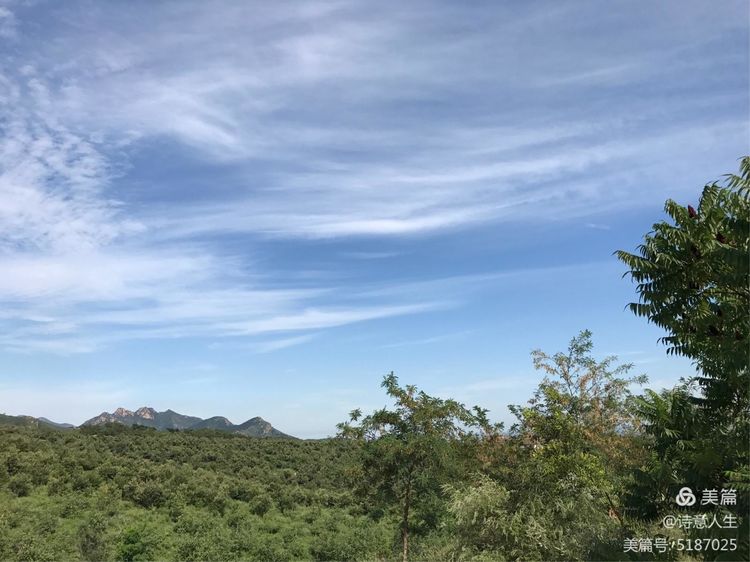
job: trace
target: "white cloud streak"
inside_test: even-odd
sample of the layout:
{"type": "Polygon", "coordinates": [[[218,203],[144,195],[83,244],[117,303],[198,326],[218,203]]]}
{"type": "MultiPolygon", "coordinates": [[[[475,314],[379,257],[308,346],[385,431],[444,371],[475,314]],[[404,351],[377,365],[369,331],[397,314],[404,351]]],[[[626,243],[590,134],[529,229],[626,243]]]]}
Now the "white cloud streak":
{"type": "MultiPolygon", "coordinates": [[[[251,262],[252,244],[272,239],[347,239],[353,237],[410,237],[504,221],[563,220],[663,199],[664,190],[654,190],[654,180],[680,181],[659,168],[664,160],[734,147],[747,131],[746,124],[698,119],[675,127],[660,108],[628,99],[625,109],[597,110],[595,95],[570,114],[546,89],[553,83],[574,95],[641,82],[657,68],[695,64],[684,60],[686,48],[665,49],[657,33],[632,49],[605,42],[607,52],[592,52],[589,44],[569,43],[569,59],[562,60],[555,48],[581,25],[574,9],[562,6],[550,11],[527,8],[511,19],[502,8],[480,15],[446,6],[426,11],[427,5],[372,9],[336,2],[280,7],[222,3],[142,4],[140,14],[125,6],[60,5],[49,9],[44,42],[24,22],[24,6],[0,7],[0,37],[13,47],[0,76],[0,256],[1,345],[11,350],[84,352],[127,338],[256,337],[279,332],[314,331],[370,320],[424,312],[449,305],[450,294],[407,295],[399,284],[360,290],[326,284],[292,286],[251,262]],[[159,170],[161,150],[198,164],[217,172],[197,196],[184,185],[178,195],[164,193],[190,182],[189,173],[160,182],[148,178],[159,170]],[[251,249],[238,256],[216,244],[216,236],[243,236],[251,249]],[[132,163],[145,154],[144,170],[131,170],[132,163]],[[642,125],[648,119],[661,120],[658,131],[642,125]],[[533,114],[538,107],[548,108],[548,120],[533,114]],[[549,40],[544,45],[532,39],[543,30],[549,40]],[[352,295],[345,303],[336,301],[343,291],[352,295]],[[139,180],[153,191],[138,191],[139,180]]],[[[734,29],[727,7],[710,11],[691,5],[680,9],[713,18],[715,36],[734,29]]],[[[671,39],[684,46],[705,33],[687,23],[671,39]]],[[[258,349],[282,349],[311,335],[259,342],[258,349]]],[[[712,101],[705,97],[679,102],[679,108],[712,101]]]]}

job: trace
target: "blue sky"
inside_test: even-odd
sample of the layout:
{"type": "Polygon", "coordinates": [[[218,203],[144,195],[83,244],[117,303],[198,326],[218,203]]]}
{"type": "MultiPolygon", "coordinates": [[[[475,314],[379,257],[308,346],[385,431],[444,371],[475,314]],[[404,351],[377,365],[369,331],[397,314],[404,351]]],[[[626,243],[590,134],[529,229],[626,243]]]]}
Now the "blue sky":
{"type": "Polygon", "coordinates": [[[658,330],[624,310],[636,294],[612,251],[634,249],[661,214],[665,198],[695,203],[702,185],[737,169],[737,159],[748,152],[748,7],[744,1],[680,2],[305,2],[0,2],[0,410],[78,423],[105,410],[146,405],[202,416],[225,415],[237,423],[259,414],[282,430],[303,437],[328,436],[353,407],[374,408],[386,404],[378,382],[389,370],[426,391],[490,408],[493,419],[509,421],[506,404],[526,402],[541,377],[531,367],[530,350],[559,351],[580,329],[591,328],[598,355],[617,354],[662,387],[693,371],[688,361],[665,357],[658,330]]]}

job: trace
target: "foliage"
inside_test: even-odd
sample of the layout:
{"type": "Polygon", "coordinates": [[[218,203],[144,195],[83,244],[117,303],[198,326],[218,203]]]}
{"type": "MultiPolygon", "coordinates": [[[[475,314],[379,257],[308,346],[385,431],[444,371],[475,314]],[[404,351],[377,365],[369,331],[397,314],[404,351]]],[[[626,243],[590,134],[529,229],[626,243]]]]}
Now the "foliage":
{"type": "Polygon", "coordinates": [[[498,429],[490,425],[485,411],[477,407],[470,410],[454,400],[432,397],[410,385],[400,387],[396,376],[391,373],[384,377],[382,385],[395,403],[395,409],[391,410],[384,408],[362,418],[359,410],[352,411],[350,422],[339,424],[340,435],[361,443],[361,461],[356,474],[357,490],[370,504],[386,511],[395,511],[399,515],[403,561],[408,557],[409,537],[412,532],[424,533],[437,527],[443,507],[441,486],[460,476],[462,453],[479,437],[470,430],[488,433],[498,429]]]}
{"type": "Polygon", "coordinates": [[[509,478],[517,488],[538,487],[537,478],[542,477],[548,493],[559,483],[568,488],[574,481],[582,493],[598,497],[617,517],[620,510],[613,499],[620,491],[623,479],[639,460],[632,445],[634,441],[634,418],[631,407],[630,385],[645,383],[646,376],[626,376],[632,368],[631,364],[616,365],[617,357],[610,356],[598,361],[592,355],[593,345],[591,333],[585,330],[570,341],[567,351],[549,355],[540,350],[532,351],[534,367],[546,373],[527,406],[509,406],[519,420],[512,428],[513,441],[508,444],[514,455],[533,465],[533,470],[520,468],[509,478]]]}
{"type": "Polygon", "coordinates": [[[532,351],[533,366],[546,374],[527,407],[509,406],[520,421],[512,429],[527,445],[536,448],[555,443],[569,451],[581,450],[601,455],[611,461],[620,453],[621,439],[623,433],[632,429],[633,417],[628,407],[630,395],[629,385],[646,383],[645,375],[630,377],[625,376],[632,368],[632,364],[614,365],[618,357],[610,356],[598,362],[591,354],[593,347],[591,331],[585,330],[571,340],[567,352],[558,352],[551,356],[540,350],[532,351]]]}
{"type": "Polygon", "coordinates": [[[455,530],[459,545],[456,555],[459,558],[503,560],[564,560],[617,559],[621,553],[620,528],[616,521],[609,517],[591,488],[582,487],[572,479],[552,489],[536,489],[530,495],[519,489],[511,491],[495,480],[482,476],[469,486],[448,488],[451,500],[449,510],[455,521],[455,530]]]}
{"type": "Polygon", "coordinates": [[[648,439],[648,455],[641,466],[634,471],[634,483],[629,492],[628,503],[629,507],[637,516],[647,519],[656,517],[660,513],[666,513],[673,505],[675,490],[683,486],[689,486],[696,490],[699,486],[698,471],[692,470],[688,473],[683,473],[680,468],[689,464],[689,457],[694,452],[698,430],[697,409],[695,404],[690,400],[691,394],[688,386],[683,384],[672,389],[665,389],[659,393],[648,389],[634,400],[634,411],[641,421],[641,426],[648,439]]]}
{"type": "Polygon", "coordinates": [[[78,530],[77,537],[77,545],[82,559],[91,562],[96,562],[108,559],[107,547],[108,543],[105,537],[106,529],[106,525],[102,517],[96,514],[84,520],[78,530]]]}
{"type": "Polygon", "coordinates": [[[527,405],[509,407],[518,419],[507,438],[493,445],[496,457],[471,484],[450,488],[449,511],[454,517],[459,539],[459,555],[472,557],[490,553],[497,559],[583,559],[612,557],[617,555],[618,539],[623,532],[620,497],[628,469],[637,458],[633,445],[637,444],[629,405],[630,399],[629,384],[644,382],[645,377],[626,377],[631,365],[617,365],[615,356],[596,361],[592,355],[591,332],[583,331],[571,341],[567,351],[549,355],[539,350],[532,351],[533,365],[546,374],[527,405]]]}
{"type": "MultiPolygon", "coordinates": [[[[688,486],[695,490],[716,489],[744,489],[750,471],[750,156],[741,159],[739,175],[728,175],[724,186],[714,183],[705,186],[697,207],[683,207],[671,200],[666,201],[665,209],[674,224],[665,221],[655,224],[636,255],[621,251],[616,255],[628,265],[640,296],[640,302],[629,305],[632,311],[665,329],[668,335],[662,338],[670,354],[680,354],[692,359],[699,374],[693,379],[699,386],[697,393],[690,381],[660,394],[650,390],[636,400],[636,409],[644,428],[649,458],[634,474],[634,484],[629,495],[629,504],[638,516],[657,518],[668,510],[677,488],[688,486]]],[[[732,556],[750,557],[750,506],[746,493],[739,495],[736,509],[739,519],[740,548],[732,556]]],[[[711,530],[710,536],[722,536],[711,530]]]]}
{"type": "Polygon", "coordinates": [[[36,426],[0,425],[0,559],[5,560],[271,560],[344,558],[369,560],[386,556],[393,526],[389,520],[378,522],[366,517],[355,498],[342,486],[344,467],[355,454],[354,444],[343,440],[295,441],[283,439],[256,439],[213,432],[165,432],[114,425],[56,432],[36,426]]]}
{"type": "Polygon", "coordinates": [[[681,206],[673,200],[666,201],[665,210],[675,224],[664,221],[654,224],[652,232],[646,235],[637,255],[622,251],[617,252],[618,257],[627,264],[640,296],[640,302],[629,304],[632,311],[668,331],[663,340],[669,352],[684,355],[694,360],[702,373],[699,381],[703,388],[705,399],[715,413],[741,414],[747,412],[750,381],[750,182],[750,156],[741,160],[740,175],[729,175],[725,187],[715,183],[705,186],[697,208],[681,206]]]}

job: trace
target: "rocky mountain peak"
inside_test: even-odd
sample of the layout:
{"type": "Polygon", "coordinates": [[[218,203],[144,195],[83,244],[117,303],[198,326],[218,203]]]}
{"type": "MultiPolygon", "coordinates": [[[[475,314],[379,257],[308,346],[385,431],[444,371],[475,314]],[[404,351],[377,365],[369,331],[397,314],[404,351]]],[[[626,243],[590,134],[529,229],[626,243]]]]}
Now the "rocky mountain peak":
{"type": "Polygon", "coordinates": [[[222,416],[216,416],[206,419],[180,414],[172,410],[159,412],[150,407],[142,406],[134,412],[121,407],[112,414],[105,412],[83,423],[84,426],[97,425],[115,422],[130,425],[136,424],[161,430],[214,430],[254,437],[268,437],[293,438],[277,430],[268,422],[260,417],[254,417],[239,425],[235,425],[228,419],[222,416]]]}
{"type": "Polygon", "coordinates": [[[154,420],[157,413],[153,408],[143,406],[137,410],[134,414],[142,418],[154,420]]]}

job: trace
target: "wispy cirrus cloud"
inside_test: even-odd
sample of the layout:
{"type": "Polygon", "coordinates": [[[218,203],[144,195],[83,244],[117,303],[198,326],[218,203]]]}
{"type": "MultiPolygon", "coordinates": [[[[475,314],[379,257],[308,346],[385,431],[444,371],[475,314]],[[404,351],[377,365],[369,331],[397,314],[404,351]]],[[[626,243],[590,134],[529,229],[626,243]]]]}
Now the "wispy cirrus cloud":
{"type": "MultiPolygon", "coordinates": [[[[56,109],[77,127],[97,131],[112,140],[124,135],[133,140],[169,139],[194,149],[195,157],[247,169],[233,180],[232,193],[195,207],[171,213],[166,205],[147,219],[178,237],[228,231],[297,237],[336,237],[356,235],[405,235],[467,226],[520,214],[529,216],[540,202],[554,203],[558,217],[601,209],[604,201],[632,207],[650,196],[646,188],[634,197],[633,186],[617,182],[619,169],[643,169],[657,162],[655,147],[674,146],[675,139],[700,138],[731,127],[731,120],[696,122],[692,136],[665,123],[657,130],[642,127],[643,118],[663,119],[663,112],[631,100],[626,110],[602,117],[596,106],[569,116],[546,103],[555,97],[542,89],[535,94],[554,123],[535,117],[529,109],[513,120],[515,97],[530,87],[526,79],[549,75],[591,87],[586,77],[627,73],[623,81],[630,84],[646,81],[653,70],[690,64],[682,47],[656,51],[656,44],[628,52],[591,53],[572,45],[577,62],[560,59],[549,45],[521,44],[533,64],[526,69],[506,59],[526,34],[554,24],[560,32],[581,27],[574,10],[525,11],[506,21],[501,10],[487,13],[489,21],[455,41],[443,41],[455,11],[444,6],[425,21],[421,8],[404,8],[379,18],[356,8],[328,2],[319,10],[287,9],[257,17],[252,9],[230,2],[219,11],[198,5],[188,10],[165,5],[151,8],[152,25],[143,27],[141,18],[94,10],[62,30],[59,40],[75,54],[69,63],[51,72],[68,78],[56,93],[56,109]],[[456,95],[480,109],[494,96],[510,101],[494,115],[437,110],[429,120],[407,115],[408,128],[404,126],[401,106],[442,103],[456,95]],[[498,78],[467,65],[457,81],[446,69],[458,71],[482,49],[490,49],[515,71],[498,78]],[[598,177],[596,189],[581,188],[581,173],[598,177]],[[104,37],[93,23],[109,23],[104,37]],[[393,57],[394,49],[402,49],[403,57],[393,57]],[[465,90],[478,87],[485,95],[465,90]]],[[[593,95],[581,88],[570,95],[593,95]]],[[[743,133],[735,124],[734,139],[743,133]]]]}
{"type": "Polygon", "coordinates": [[[389,348],[408,347],[418,345],[428,345],[462,338],[472,333],[472,330],[464,330],[464,331],[442,334],[424,338],[405,340],[387,344],[380,346],[383,348],[389,348]]]}
{"type": "MultiPolygon", "coordinates": [[[[614,10],[642,41],[625,46],[612,39],[597,50],[570,37],[602,38],[597,24],[612,17],[597,10],[591,23],[583,23],[575,7],[481,7],[466,10],[448,5],[371,6],[334,2],[279,7],[228,1],[217,6],[190,2],[131,7],[42,3],[42,8],[20,4],[0,8],[0,36],[8,47],[0,84],[0,296],[1,345],[14,350],[84,352],[133,338],[256,338],[258,349],[271,351],[306,341],[315,331],[371,320],[418,314],[455,304],[458,290],[413,291],[403,279],[379,279],[360,286],[323,279],[304,283],[268,265],[276,241],[310,242],[347,241],[354,238],[401,239],[455,232],[502,221],[521,221],[532,226],[631,208],[662,198],[680,179],[678,170],[661,170],[662,164],[734,149],[748,128],[720,110],[685,121],[683,114],[721,99],[737,105],[737,93],[697,94],[680,69],[723,62],[714,54],[697,55],[701,45],[739,29],[725,14],[736,8],[666,7],[664,16],[687,18],[668,40],[634,16],[614,10]],[[655,69],[669,69],[681,99],[651,83],[655,69]],[[716,22],[711,33],[699,32],[685,12],[716,22]],[[617,91],[624,86],[655,89],[643,99],[617,91]],[[653,105],[655,99],[671,98],[671,106],[653,105]],[[267,336],[289,332],[291,336],[270,341],[267,336]]],[[[350,273],[336,249],[320,259],[329,273],[350,273]]],[[[386,260],[402,255],[400,251],[349,251],[350,258],[386,260]]]]}
{"type": "Polygon", "coordinates": [[[252,344],[252,349],[257,353],[268,353],[307,343],[315,338],[315,334],[303,334],[303,335],[277,339],[263,341],[252,344]]]}
{"type": "Polygon", "coordinates": [[[0,5],[0,38],[12,38],[16,32],[16,23],[14,15],[12,11],[6,7],[0,5]]]}

